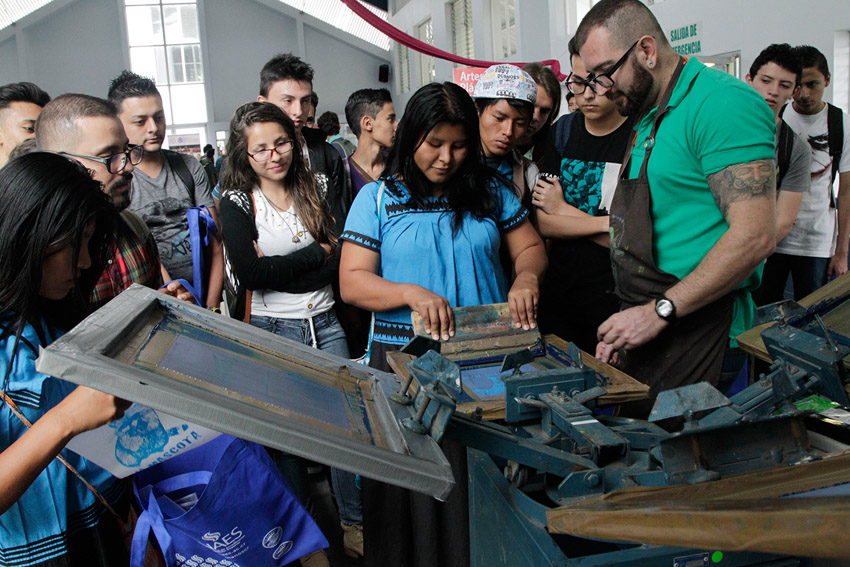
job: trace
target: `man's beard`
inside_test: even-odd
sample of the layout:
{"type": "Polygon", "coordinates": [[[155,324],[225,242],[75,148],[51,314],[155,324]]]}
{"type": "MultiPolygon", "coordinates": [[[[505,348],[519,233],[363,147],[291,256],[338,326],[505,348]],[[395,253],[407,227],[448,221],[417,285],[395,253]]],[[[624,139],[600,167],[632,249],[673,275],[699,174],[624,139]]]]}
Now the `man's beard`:
{"type": "Polygon", "coordinates": [[[634,72],[634,79],[628,91],[619,91],[622,96],[614,99],[615,104],[619,113],[623,116],[635,116],[642,112],[646,106],[647,100],[653,87],[654,79],[650,72],[645,69],[632,60],[632,68],[634,72]]]}
{"type": "Polygon", "coordinates": [[[108,187],[106,192],[115,208],[119,211],[125,210],[130,205],[130,192],[129,185],[132,178],[132,174],[123,174],[121,178],[117,179],[108,187]],[[127,189],[123,191],[123,193],[117,196],[113,193],[115,188],[127,184],[127,189]]]}

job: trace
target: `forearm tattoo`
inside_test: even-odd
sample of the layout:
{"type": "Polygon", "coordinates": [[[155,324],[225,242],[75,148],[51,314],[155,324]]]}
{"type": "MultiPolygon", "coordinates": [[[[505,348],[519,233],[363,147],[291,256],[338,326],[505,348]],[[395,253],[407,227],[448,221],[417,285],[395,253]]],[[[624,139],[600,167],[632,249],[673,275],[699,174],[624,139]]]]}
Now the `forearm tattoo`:
{"type": "Polygon", "coordinates": [[[723,215],[727,216],[729,206],[733,203],[758,197],[775,198],[776,174],[774,159],[764,159],[740,164],[735,164],[709,176],[707,180],[716,203],[723,215]]]}

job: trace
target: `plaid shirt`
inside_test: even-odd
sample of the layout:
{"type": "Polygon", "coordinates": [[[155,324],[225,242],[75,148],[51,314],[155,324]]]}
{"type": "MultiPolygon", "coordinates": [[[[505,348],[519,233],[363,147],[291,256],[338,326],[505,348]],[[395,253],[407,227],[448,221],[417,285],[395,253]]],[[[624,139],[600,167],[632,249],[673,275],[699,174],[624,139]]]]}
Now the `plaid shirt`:
{"type": "Polygon", "coordinates": [[[128,238],[117,241],[113,246],[113,254],[106,268],[93,289],[90,301],[92,309],[97,309],[112,299],[133,283],[137,283],[157,290],[163,284],[157,247],[152,235],[141,219],[126,209],[120,216],[130,230],[124,231],[128,238]]]}

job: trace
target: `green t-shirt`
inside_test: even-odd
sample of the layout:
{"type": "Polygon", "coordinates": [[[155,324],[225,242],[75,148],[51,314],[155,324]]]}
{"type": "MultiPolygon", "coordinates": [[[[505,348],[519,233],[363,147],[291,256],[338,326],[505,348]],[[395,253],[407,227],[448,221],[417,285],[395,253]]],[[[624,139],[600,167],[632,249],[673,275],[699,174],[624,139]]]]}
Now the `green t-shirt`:
{"type": "MultiPolygon", "coordinates": [[[[774,157],[775,119],[767,104],[757,92],[743,82],[723,72],[707,67],[694,58],[690,58],[685,65],[668,104],[669,110],[660,125],[647,171],[651,191],[655,257],[659,268],[682,279],[691,272],[728,228],[709,188],[707,177],[731,165],[774,157]]],[[[749,292],[760,285],[763,264],[738,286],[730,337],[734,337],[751,327],[755,307],[749,292]]],[[[656,107],[644,115],[636,127],[637,135],[629,171],[630,178],[637,177],[645,154],[644,141],[649,134],[657,112],[656,107]]]]}

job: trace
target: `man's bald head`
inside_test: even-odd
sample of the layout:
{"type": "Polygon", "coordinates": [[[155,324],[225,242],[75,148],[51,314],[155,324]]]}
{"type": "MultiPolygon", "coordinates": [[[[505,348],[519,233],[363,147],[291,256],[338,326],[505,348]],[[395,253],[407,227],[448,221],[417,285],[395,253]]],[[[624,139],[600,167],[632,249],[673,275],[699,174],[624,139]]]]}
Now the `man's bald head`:
{"type": "Polygon", "coordinates": [[[120,171],[111,172],[105,163],[111,155],[129,152],[128,139],[114,105],[106,100],[82,94],[67,94],[56,98],[45,106],[36,124],[36,142],[40,150],[64,153],[69,157],[79,161],[89,170],[93,178],[101,183],[104,191],[119,210],[129,206],[129,192],[133,169],[133,164],[128,160],[120,171]]]}
{"type": "Polygon", "coordinates": [[[580,23],[574,38],[576,50],[581,51],[591,32],[598,27],[604,27],[610,34],[610,47],[614,49],[623,50],[627,49],[642,36],[647,35],[654,37],[659,47],[669,46],[665,35],[658,22],[648,7],[639,0],[602,0],[593,6],[580,23]]]}
{"type": "Polygon", "coordinates": [[[39,149],[45,151],[70,151],[77,144],[79,133],[79,119],[89,117],[102,117],[118,119],[117,111],[114,105],[109,101],[88,95],[80,94],[64,94],[49,102],[43,109],[36,124],[36,141],[39,149]]]}

